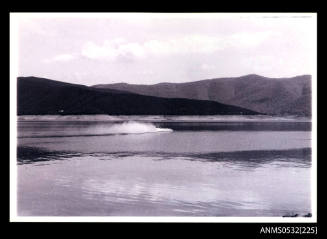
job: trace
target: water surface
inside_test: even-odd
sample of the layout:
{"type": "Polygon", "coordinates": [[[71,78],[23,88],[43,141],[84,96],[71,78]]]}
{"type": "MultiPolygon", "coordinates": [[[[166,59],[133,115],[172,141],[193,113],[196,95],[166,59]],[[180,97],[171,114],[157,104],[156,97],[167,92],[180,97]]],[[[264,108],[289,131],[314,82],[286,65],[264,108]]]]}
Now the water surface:
{"type": "Polygon", "coordinates": [[[311,121],[304,118],[285,117],[212,116],[196,117],[132,116],[22,116],[18,122],[18,214],[24,216],[257,216],[282,216],[296,214],[305,215],[311,212],[310,189],[311,154],[311,121]]]}

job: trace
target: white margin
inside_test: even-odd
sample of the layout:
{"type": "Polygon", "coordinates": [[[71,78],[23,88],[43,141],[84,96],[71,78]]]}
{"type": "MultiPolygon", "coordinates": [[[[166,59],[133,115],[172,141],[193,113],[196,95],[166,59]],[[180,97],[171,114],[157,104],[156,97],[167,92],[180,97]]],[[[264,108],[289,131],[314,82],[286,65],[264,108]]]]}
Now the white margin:
{"type": "Polygon", "coordinates": [[[318,167],[317,140],[317,109],[317,83],[318,79],[317,72],[317,20],[317,14],[313,14],[312,19],[314,26],[312,34],[314,47],[313,46],[314,52],[312,53],[312,57],[311,61],[313,66],[312,73],[312,103],[311,107],[312,111],[312,138],[311,136],[312,142],[312,156],[311,179],[311,196],[312,212],[312,216],[317,222],[317,171],[318,167]]]}
{"type": "Polygon", "coordinates": [[[19,220],[17,213],[17,110],[17,81],[16,77],[18,76],[18,30],[18,20],[15,15],[10,14],[10,221],[15,221],[19,220]]]}
{"type": "Polygon", "coordinates": [[[228,223],[232,222],[259,223],[313,223],[317,222],[317,38],[317,13],[14,13],[10,13],[10,221],[13,222],[217,222],[228,223]],[[18,39],[19,31],[18,33],[19,20],[27,17],[36,18],[62,18],[66,17],[91,18],[134,17],[142,17],[146,16],[157,17],[167,17],[172,16],[180,18],[191,16],[194,17],[219,17],[233,17],[236,15],[243,17],[263,16],[268,17],[295,17],[304,16],[311,17],[315,24],[314,35],[315,51],[312,56],[312,60],[314,67],[312,75],[312,143],[311,191],[312,217],[296,217],[292,218],[288,217],[118,217],[114,216],[102,217],[50,217],[18,216],[17,213],[17,93],[18,61],[18,39]]]}

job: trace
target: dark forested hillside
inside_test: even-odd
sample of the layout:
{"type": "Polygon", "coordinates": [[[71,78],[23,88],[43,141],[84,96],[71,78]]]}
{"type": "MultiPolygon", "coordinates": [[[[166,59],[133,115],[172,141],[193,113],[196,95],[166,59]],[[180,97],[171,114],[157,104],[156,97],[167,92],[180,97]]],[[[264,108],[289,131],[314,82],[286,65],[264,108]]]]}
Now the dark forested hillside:
{"type": "Polygon", "coordinates": [[[18,81],[17,85],[18,89],[18,115],[70,114],[101,114],[124,115],[141,115],[145,114],[150,115],[207,115],[220,114],[224,115],[253,114],[257,114],[256,112],[239,107],[219,103],[214,101],[185,99],[177,98],[164,98],[140,95],[132,93],[124,92],[124,90],[99,89],[80,85],[72,84],[35,77],[18,77],[18,81]]]}

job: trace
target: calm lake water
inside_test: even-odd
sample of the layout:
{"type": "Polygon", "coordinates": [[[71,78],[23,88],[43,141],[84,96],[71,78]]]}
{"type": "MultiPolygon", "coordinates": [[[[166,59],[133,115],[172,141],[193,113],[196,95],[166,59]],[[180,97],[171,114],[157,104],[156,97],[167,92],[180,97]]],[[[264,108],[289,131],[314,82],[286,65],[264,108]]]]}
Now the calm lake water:
{"type": "Polygon", "coordinates": [[[274,216],[278,217],[296,214],[302,216],[311,212],[310,189],[311,159],[311,123],[309,119],[292,117],[238,116],[172,117],[154,116],[124,116],[119,117],[107,116],[20,116],[18,122],[18,215],[23,216],[274,216]]]}

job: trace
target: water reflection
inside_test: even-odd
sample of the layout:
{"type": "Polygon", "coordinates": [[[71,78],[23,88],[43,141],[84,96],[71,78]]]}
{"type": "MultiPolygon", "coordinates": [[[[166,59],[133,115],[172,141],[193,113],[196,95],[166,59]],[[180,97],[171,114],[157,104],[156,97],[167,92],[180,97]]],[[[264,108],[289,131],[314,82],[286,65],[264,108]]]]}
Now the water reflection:
{"type": "Polygon", "coordinates": [[[270,164],[274,163],[283,167],[289,166],[296,167],[311,167],[311,148],[290,149],[284,150],[254,150],[244,151],[222,152],[198,153],[179,153],[157,152],[118,152],[108,153],[104,152],[90,153],[83,153],[67,151],[50,151],[44,148],[24,146],[19,146],[17,149],[17,156],[18,164],[24,164],[47,161],[60,160],[66,160],[71,158],[78,159],[82,159],[85,157],[91,157],[100,160],[110,160],[119,158],[123,159],[124,158],[139,157],[150,158],[154,160],[169,160],[176,159],[207,162],[219,162],[223,163],[227,166],[235,166],[234,165],[245,168],[253,168],[262,166],[265,164],[270,164]]]}
{"type": "Polygon", "coordinates": [[[25,164],[21,166],[19,174],[22,178],[19,182],[24,185],[20,192],[20,211],[29,211],[31,215],[79,215],[134,216],[138,215],[146,216],[282,216],[294,212],[300,215],[310,212],[310,201],[308,189],[310,183],[307,179],[309,170],[304,167],[293,168],[287,167],[273,168],[270,164],[264,164],[268,167],[258,167],[247,170],[239,170],[239,168],[226,167],[225,162],[219,162],[195,160],[186,160],[182,158],[176,158],[172,160],[153,160],[138,154],[131,156],[116,154],[107,158],[112,160],[96,160],[91,156],[78,157],[41,167],[34,167],[35,164],[25,164]]]}

